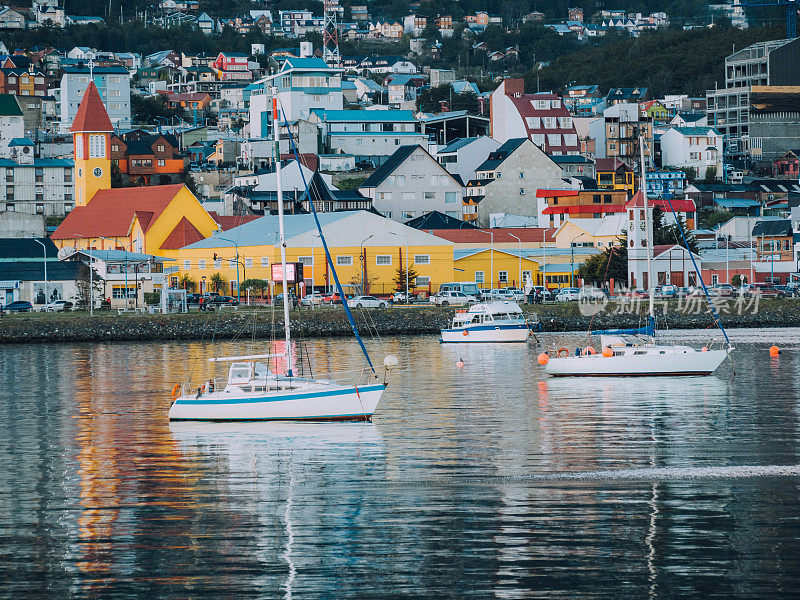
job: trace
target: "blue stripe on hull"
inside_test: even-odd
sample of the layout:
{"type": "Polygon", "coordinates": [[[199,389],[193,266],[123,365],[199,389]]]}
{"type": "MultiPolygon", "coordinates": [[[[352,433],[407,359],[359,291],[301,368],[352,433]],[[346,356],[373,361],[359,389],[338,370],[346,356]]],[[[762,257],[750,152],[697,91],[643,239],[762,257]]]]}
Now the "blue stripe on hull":
{"type": "Polygon", "coordinates": [[[219,422],[234,422],[275,421],[329,421],[360,422],[371,421],[373,414],[362,414],[342,415],[323,415],[308,417],[296,416],[298,417],[268,417],[232,419],[220,418],[216,419],[202,418],[170,418],[171,421],[196,421],[219,422]]]}
{"type": "MultiPolygon", "coordinates": [[[[222,399],[179,399],[174,403],[182,406],[211,405],[250,404],[298,400],[310,398],[317,398],[325,396],[335,396],[355,393],[357,388],[353,387],[340,390],[334,390],[322,392],[314,392],[302,394],[291,394],[283,396],[276,396],[252,398],[222,399]]],[[[385,385],[373,385],[358,388],[357,392],[362,393],[385,390],[385,385]]]]}

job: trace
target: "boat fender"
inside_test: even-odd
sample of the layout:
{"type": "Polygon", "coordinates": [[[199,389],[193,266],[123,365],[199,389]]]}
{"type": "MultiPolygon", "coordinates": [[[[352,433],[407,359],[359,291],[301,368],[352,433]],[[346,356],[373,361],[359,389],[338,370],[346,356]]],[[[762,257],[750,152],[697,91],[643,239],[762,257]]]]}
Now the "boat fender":
{"type": "Polygon", "coordinates": [[[180,384],[176,384],[173,388],[171,394],[171,398],[174,402],[176,400],[180,392],[181,385],[180,384]]]}
{"type": "Polygon", "coordinates": [[[468,330],[464,330],[463,335],[464,336],[468,336],[469,334],[468,330]]]}
{"type": "Polygon", "coordinates": [[[596,350],[591,346],[587,346],[583,351],[583,355],[596,355],[596,350]]]}
{"type": "Polygon", "coordinates": [[[602,351],[602,356],[605,357],[613,357],[614,353],[613,349],[609,347],[605,347],[602,351]]]}
{"type": "Polygon", "coordinates": [[[538,355],[537,360],[538,364],[542,366],[545,366],[549,361],[549,356],[548,354],[543,352],[538,355]]]}
{"type": "Polygon", "coordinates": [[[558,358],[565,357],[569,355],[569,351],[567,348],[563,347],[559,348],[557,352],[557,356],[558,358]]]}
{"type": "Polygon", "coordinates": [[[581,354],[581,349],[578,347],[576,347],[575,352],[575,356],[580,356],[581,354]]]}
{"type": "Polygon", "coordinates": [[[204,382],[202,386],[199,389],[200,394],[204,394],[208,392],[209,388],[209,386],[208,382],[204,382]]]}

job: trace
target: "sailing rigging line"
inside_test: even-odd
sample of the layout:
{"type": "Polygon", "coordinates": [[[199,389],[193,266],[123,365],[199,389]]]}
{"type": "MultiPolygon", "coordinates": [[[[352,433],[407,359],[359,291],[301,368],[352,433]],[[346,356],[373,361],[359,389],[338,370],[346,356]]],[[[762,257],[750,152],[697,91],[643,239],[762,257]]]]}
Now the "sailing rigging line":
{"type": "MultiPolygon", "coordinates": [[[[288,122],[282,102],[278,101],[283,118],[283,121],[288,133],[288,137],[292,152],[297,160],[300,173],[308,199],[309,206],[319,233],[325,254],[346,314],[352,330],[367,361],[373,374],[375,374],[375,369],[369,356],[363,341],[359,333],[354,319],[349,307],[348,302],[334,265],[332,259],[326,240],[323,234],[321,226],[308,183],[302,169],[302,165],[300,161],[300,156],[294,141],[292,133],[289,129],[288,122]]],[[[281,207],[283,199],[279,194],[278,202],[281,207]]],[[[278,155],[276,165],[280,169],[280,158],[278,155]]],[[[275,150],[279,152],[279,147],[275,150]]]]}

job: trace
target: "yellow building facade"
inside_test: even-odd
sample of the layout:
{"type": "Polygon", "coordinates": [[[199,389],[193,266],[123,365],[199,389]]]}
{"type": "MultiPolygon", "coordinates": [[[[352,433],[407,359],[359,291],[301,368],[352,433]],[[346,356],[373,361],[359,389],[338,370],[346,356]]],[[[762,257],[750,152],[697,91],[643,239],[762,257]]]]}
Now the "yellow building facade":
{"type": "Polygon", "coordinates": [[[528,276],[536,283],[539,279],[540,265],[538,261],[528,257],[495,249],[477,249],[475,250],[460,250],[456,252],[455,269],[459,276],[453,280],[460,281],[473,281],[479,284],[478,288],[489,288],[494,289],[510,287],[523,288],[528,276]]]}

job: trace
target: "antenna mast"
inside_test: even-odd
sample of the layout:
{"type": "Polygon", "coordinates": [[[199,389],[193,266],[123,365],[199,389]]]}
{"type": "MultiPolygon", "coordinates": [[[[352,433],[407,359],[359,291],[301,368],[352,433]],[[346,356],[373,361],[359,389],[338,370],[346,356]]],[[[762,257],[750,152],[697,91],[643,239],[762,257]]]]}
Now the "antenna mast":
{"type": "Polygon", "coordinates": [[[341,58],[339,49],[337,15],[341,8],[339,4],[339,0],[324,0],[324,16],[323,39],[323,59],[329,66],[336,67],[341,66],[341,58]]]}

